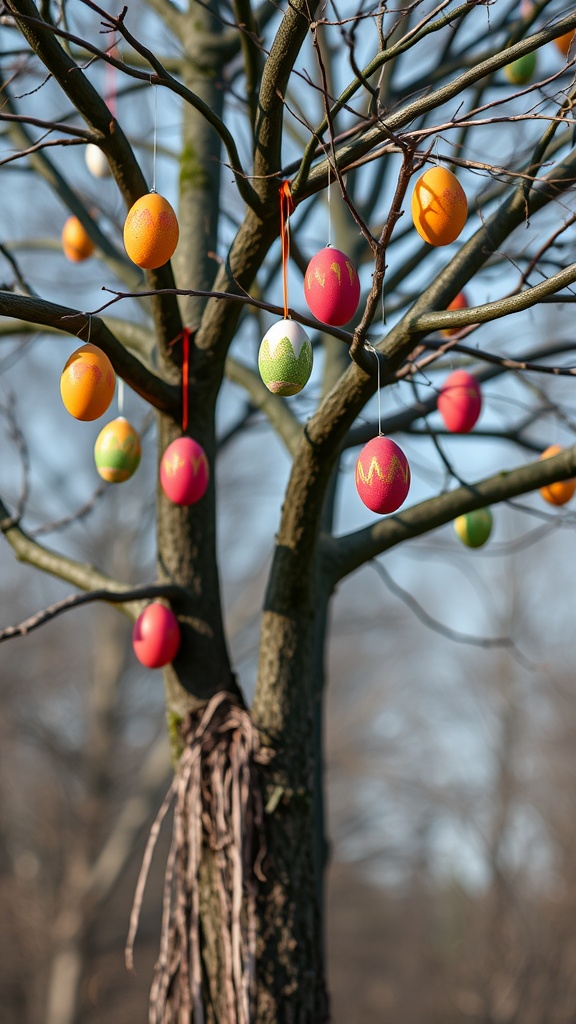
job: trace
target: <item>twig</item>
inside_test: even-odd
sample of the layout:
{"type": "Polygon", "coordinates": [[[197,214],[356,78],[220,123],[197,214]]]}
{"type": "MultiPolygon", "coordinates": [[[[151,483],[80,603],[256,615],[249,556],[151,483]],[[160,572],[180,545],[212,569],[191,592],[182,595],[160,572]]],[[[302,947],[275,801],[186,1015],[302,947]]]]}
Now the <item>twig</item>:
{"type": "Polygon", "coordinates": [[[0,631],[0,643],[18,636],[25,636],[32,631],[61,614],[76,607],[96,601],[102,601],[113,604],[123,604],[140,601],[149,598],[177,598],[181,593],[181,588],[170,584],[148,584],[123,591],[115,591],[103,589],[93,591],[88,593],[71,595],[57,603],[39,611],[18,625],[7,627],[0,631]]]}

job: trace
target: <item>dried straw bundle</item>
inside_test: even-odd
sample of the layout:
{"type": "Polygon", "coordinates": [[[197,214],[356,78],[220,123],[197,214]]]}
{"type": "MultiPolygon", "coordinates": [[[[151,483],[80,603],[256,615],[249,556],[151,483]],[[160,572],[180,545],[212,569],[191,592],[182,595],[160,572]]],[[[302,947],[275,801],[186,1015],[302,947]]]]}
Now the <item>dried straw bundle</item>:
{"type": "Polygon", "coordinates": [[[218,927],[217,942],[221,967],[218,982],[221,1024],[249,1024],[254,994],[254,974],[256,935],[256,887],[264,854],[262,801],[256,765],[266,759],[260,749],[258,734],[247,712],[230,693],[220,693],[198,714],[190,714],[183,725],[184,749],[177,772],[150,833],[135,895],[126,950],[127,968],[133,968],[133,948],[145,885],[156,840],[164,817],[174,802],[173,837],[165,875],[163,924],[160,951],[150,998],[149,1024],[205,1024],[203,989],[207,981],[201,955],[201,917],[199,875],[204,866],[211,873],[212,887],[218,902],[218,927]]]}

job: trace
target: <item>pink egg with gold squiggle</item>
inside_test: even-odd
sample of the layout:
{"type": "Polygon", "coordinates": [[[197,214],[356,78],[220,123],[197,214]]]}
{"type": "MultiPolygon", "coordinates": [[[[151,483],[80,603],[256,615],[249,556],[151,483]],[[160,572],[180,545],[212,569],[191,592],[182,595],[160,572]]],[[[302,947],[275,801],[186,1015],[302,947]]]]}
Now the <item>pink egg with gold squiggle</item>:
{"type": "Polygon", "coordinates": [[[360,282],[356,270],[347,256],[339,250],[329,246],[319,251],[310,261],[304,277],[304,291],[307,304],[312,313],[320,322],[333,326],[340,326],[348,322],[354,315],[358,306],[360,295],[360,282]]]}
{"type": "Polygon", "coordinates": [[[356,468],[356,487],[361,500],[370,510],[380,514],[387,514],[396,511],[404,502],[409,492],[411,476],[408,460],[399,446],[390,438],[378,436],[365,445],[358,458],[356,468]]]}
{"type": "Polygon", "coordinates": [[[163,491],[173,503],[185,506],[193,505],[202,498],[208,486],[209,478],[209,467],[207,457],[201,445],[192,438],[186,436],[175,439],[167,448],[162,457],[160,467],[160,480],[163,491]]]}

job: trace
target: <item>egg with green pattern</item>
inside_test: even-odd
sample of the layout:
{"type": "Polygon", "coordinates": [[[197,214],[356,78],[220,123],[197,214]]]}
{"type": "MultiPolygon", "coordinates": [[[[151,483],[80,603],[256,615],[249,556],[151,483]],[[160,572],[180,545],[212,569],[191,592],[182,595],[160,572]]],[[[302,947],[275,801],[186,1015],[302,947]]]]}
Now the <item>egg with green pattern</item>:
{"type": "Polygon", "coordinates": [[[111,483],[117,483],[126,481],[135,473],[139,465],[141,456],[141,447],[138,433],[124,417],[119,417],[106,425],[99,434],[95,444],[94,455],[97,471],[104,480],[111,483]]]}
{"type": "Polygon", "coordinates": [[[312,371],[313,361],[312,345],[308,336],[301,326],[293,320],[284,319],[273,324],[266,333],[261,343],[258,358],[259,371],[264,384],[272,393],[282,396],[290,396],[299,393],[307,382],[312,371]]]}

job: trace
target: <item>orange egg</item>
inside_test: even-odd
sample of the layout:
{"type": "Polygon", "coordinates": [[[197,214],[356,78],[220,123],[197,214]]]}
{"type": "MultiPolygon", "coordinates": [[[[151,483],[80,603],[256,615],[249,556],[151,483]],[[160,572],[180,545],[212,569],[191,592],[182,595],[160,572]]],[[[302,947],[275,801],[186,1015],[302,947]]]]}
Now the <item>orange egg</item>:
{"type": "MultiPolygon", "coordinates": [[[[446,309],[449,311],[468,308],[468,302],[464,291],[460,291],[456,296],[449,304],[446,309]]],[[[441,334],[445,337],[450,337],[458,333],[460,328],[441,329],[441,334]]]]}
{"type": "Polygon", "coordinates": [[[61,238],[63,250],[66,257],[73,262],[79,262],[91,256],[95,247],[94,243],[79,220],[76,216],[70,216],[66,221],[63,228],[61,238]]]}
{"type": "Polygon", "coordinates": [[[108,408],[113,398],[115,387],[115,374],[108,356],[97,346],[90,344],[84,344],[71,355],[62,372],[60,385],[62,400],[68,412],[78,420],[91,421],[101,416],[108,408]]]}
{"type": "Polygon", "coordinates": [[[124,227],[124,242],[127,254],[134,263],[144,269],[156,269],[167,263],[175,251],[179,237],[179,227],[175,212],[167,200],[155,192],[151,192],[138,199],[128,212],[124,227]]]}
{"type": "MultiPolygon", "coordinates": [[[[572,498],[576,490],[576,479],[569,479],[558,481],[540,488],[540,494],[548,503],[558,506],[564,505],[572,498]]],[[[540,459],[548,458],[558,454],[564,449],[559,445],[551,445],[541,454],[540,459]]]]}
{"type": "MultiPolygon", "coordinates": [[[[576,32],[572,30],[554,39],[555,45],[564,56],[568,57],[576,32]]],[[[570,56],[574,56],[573,52],[570,56]]]]}
{"type": "Polygon", "coordinates": [[[466,197],[463,189],[455,175],[444,167],[434,166],[426,171],[417,181],[412,195],[411,208],[414,225],[421,237],[427,242],[435,246],[444,246],[454,241],[462,230],[466,221],[468,210],[466,197]]]}

